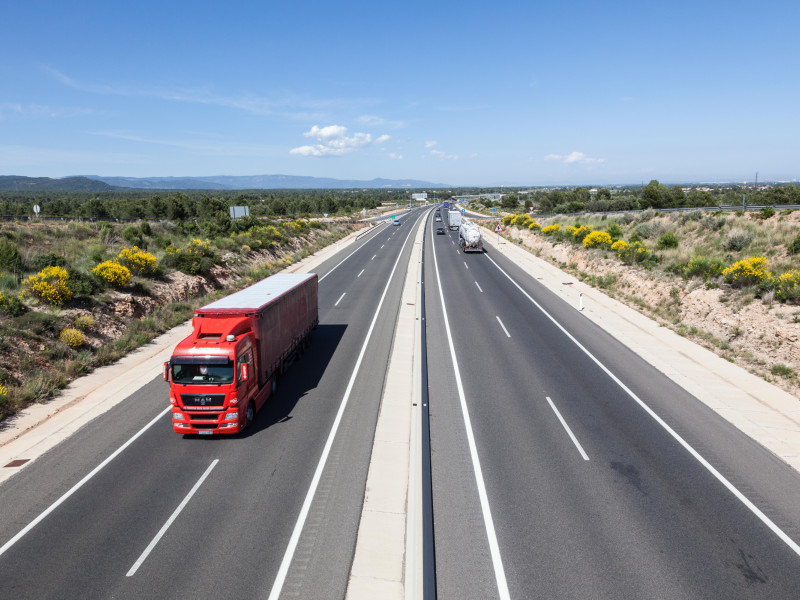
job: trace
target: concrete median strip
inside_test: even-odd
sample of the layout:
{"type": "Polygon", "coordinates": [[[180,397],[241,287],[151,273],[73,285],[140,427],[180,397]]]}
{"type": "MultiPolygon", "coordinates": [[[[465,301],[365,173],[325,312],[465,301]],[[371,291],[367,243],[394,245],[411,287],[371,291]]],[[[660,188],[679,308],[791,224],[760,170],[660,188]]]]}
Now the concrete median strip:
{"type": "Polygon", "coordinates": [[[419,436],[420,422],[420,333],[421,255],[425,220],[417,231],[405,281],[376,429],[355,553],[346,597],[351,600],[372,599],[396,599],[420,597],[421,583],[421,546],[420,531],[421,497],[419,488],[420,442],[419,436]]]}

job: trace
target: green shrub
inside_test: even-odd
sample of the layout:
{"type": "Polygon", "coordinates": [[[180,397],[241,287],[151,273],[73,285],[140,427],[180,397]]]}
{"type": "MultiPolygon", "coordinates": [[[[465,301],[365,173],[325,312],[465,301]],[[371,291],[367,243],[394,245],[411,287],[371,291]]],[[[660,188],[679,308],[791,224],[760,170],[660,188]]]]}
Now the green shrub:
{"type": "Polygon", "coordinates": [[[88,315],[81,315],[76,318],[74,322],[74,328],[80,331],[86,331],[91,328],[94,324],[94,320],[92,316],[88,315]]]}
{"type": "Polygon", "coordinates": [[[152,230],[150,224],[146,221],[144,221],[140,223],[139,228],[142,234],[149,236],[152,235],[152,230]]]}
{"type": "Polygon", "coordinates": [[[125,228],[122,233],[123,237],[126,241],[132,245],[137,246],[144,246],[143,234],[140,228],[132,225],[125,228]]]}
{"type": "Polygon", "coordinates": [[[9,294],[5,294],[0,290],[0,313],[6,314],[12,316],[18,316],[24,313],[28,310],[27,306],[17,296],[9,294]]]}
{"type": "Polygon", "coordinates": [[[774,216],[776,211],[775,210],[772,206],[764,206],[761,210],[759,215],[761,219],[768,219],[773,216],[774,216]]]}
{"type": "Polygon", "coordinates": [[[679,239],[677,235],[672,231],[668,231],[659,237],[657,243],[657,249],[664,249],[677,248],[679,244],[679,239]]]}
{"type": "Polygon", "coordinates": [[[46,254],[40,255],[33,259],[31,266],[33,270],[42,270],[48,267],[67,267],[67,262],[64,257],[55,253],[48,253],[46,254]]]}
{"type": "Polygon", "coordinates": [[[787,250],[788,254],[793,255],[800,253],[800,233],[788,244],[787,250]]]}
{"type": "Polygon", "coordinates": [[[0,270],[5,270],[13,272],[17,272],[21,270],[22,266],[22,258],[15,243],[12,241],[4,237],[0,237],[0,270]]]}
{"type": "Polygon", "coordinates": [[[19,330],[28,330],[37,335],[44,335],[55,334],[59,329],[58,324],[59,320],[57,316],[49,312],[35,311],[29,311],[15,318],[15,327],[19,330]]]}
{"type": "Polygon", "coordinates": [[[735,229],[730,231],[723,243],[723,249],[730,251],[740,251],[746,248],[753,241],[753,233],[748,230],[742,229],[735,229]]]}
{"type": "Polygon", "coordinates": [[[90,296],[102,291],[105,285],[96,277],[83,271],[77,270],[70,270],[67,282],[67,286],[75,296],[90,296]]]}
{"type": "Polygon", "coordinates": [[[606,228],[606,230],[613,240],[615,241],[621,238],[624,233],[621,227],[615,222],[611,222],[606,228]]]}
{"type": "Polygon", "coordinates": [[[688,278],[695,277],[699,277],[703,279],[715,278],[721,276],[725,268],[725,264],[722,260],[718,259],[703,257],[693,257],[683,269],[683,275],[688,278]]]}
{"type": "Polygon", "coordinates": [[[772,366],[770,371],[774,375],[788,378],[796,376],[794,370],[787,366],[779,363],[772,366]]]}

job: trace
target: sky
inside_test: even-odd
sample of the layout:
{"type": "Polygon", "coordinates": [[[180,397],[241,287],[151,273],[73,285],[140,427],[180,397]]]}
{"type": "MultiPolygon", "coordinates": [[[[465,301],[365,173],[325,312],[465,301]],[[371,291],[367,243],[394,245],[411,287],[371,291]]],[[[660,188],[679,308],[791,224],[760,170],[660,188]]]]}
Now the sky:
{"type": "Polygon", "coordinates": [[[228,2],[141,0],[136,2],[11,0],[0,3],[0,175],[56,177],[87,175],[143,177],[282,174],[350,179],[414,179],[457,186],[608,185],[657,181],[671,183],[768,180],[800,179],[800,38],[798,1],[551,1],[354,1],[228,2]]]}

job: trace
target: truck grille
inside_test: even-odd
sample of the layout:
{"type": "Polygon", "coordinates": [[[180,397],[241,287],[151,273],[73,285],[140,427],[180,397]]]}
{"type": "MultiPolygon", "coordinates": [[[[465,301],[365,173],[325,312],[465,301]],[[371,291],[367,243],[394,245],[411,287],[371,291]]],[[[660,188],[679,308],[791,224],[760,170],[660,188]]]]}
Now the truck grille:
{"type": "Polygon", "coordinates": [[[186,407],[191,407],[224,406],[225,394],[181,394],[181,398],[182,404],[186,407]]]}

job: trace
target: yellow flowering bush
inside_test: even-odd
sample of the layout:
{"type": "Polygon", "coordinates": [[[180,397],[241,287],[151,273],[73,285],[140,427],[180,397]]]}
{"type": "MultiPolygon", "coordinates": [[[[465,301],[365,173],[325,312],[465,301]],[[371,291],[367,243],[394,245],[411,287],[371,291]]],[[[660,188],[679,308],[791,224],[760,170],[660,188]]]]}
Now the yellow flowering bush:
{"type": "Polygon", "coordinates": [[[7,388],[4,384],[0,383],[0,403],[1,405],[3,401],[7,399],[8,395],[8,390],[7,388]]]}
{"type": "Polygon", "coordinates": [[[578,227],[570,225],[566,225],[565,230],[569,235],[574,235],[574,234],[578,229],[578,227]]]}
{"type": "Polygon", "coordinates": [[[612,242],[612,239],[609,233],[605,231],[592,231],[585,236],[582,243],[585,248],[592,248],[610,246],[612,242]]]}
{"type": "Polygon", "coordinates": [[[618,258],[623,262],[630,264],[642,262],[649,258],[650,254],[646,247],[639,241],[628,243],[622,240],[619,240],[611,245],[611,249],[616,252],[618,258]]]}
{"type": "Polygon", "coordinates": [[[775,291],[775,297],[780,301],[796,300],[800,295],[800,270],[795,269],[782,274],[777,279],[775,291]]]}
{"type": "Polygon", "coordinates": [[[30,276],[23,283],[23,294],[37,298],[47,304],[54,306],[59,306],[73,297],[71,290],[67,287],[66,283],[69,278],[69,274],[63,267],[55,266],[48,266],[35,275],[30,276]]]}
{"type": "Polygon", "coordinates": [[[536,221],[535,220],[531,220],[527,227],[530,230],[536,230],[541,229],[541,225],[536,221]]]}
{"type": "Polygon", "coordinates": [[[560,224],[557,223],[552,225],[546,226],[541,229],[541,233],[547,235],[552,234],[557,232],[561,230],[560,224]]]}
{"type": "Polygon", "coordinates": [[[772,275],[768,268],[768,262],[766,258],[762,257],[752,257],[736,262],[730,267],[723,270],[722,274],[725,281],[735,287],[743,287],[758,284],[770,279],[772,275]]]}
{"type": "Polygon", "coordinates": [[[286,231],[291,235],[297,235],[309,232],[309,227],[307,223],[303,221],[297,220],[295,221],[289,221],[282,224],[282,228],[286,231]]]}
{"type": "Polygon", "coordinates": [[[519,215],[515,216],[511,223],[514,226],[518,228],[527,228],[528,226],[533,220],[527,213],[524,213],[519,215]]]}
{"type": "Polygon", "coordinates": [[[114,261],[104,261],[96,266],[91,272],[106,284],[116,288],[126,285],[132,276],[130,270],[126,267],[114,261]]]}
{"type": "Polygon", "coordinates": [[[503,225],[508,226],[510,226],[513,222],[516,216],[514,215],[507,215],[503,217],[502,221],[503,225]]]}
{"type": "Polygon", "coordinates": [[[592,233],[592,228],[588,226],[582,226],[575,228],[572,232],[573,239],[577,242],[583,242],[583,240],[591,231],[592,233]]]}
{"type": "Polygon", "coordinates": [[[77,348],[83,345],[84,341],[84,336],[82,332],[73,328],[64,328],[58,338],[72,348],[77,348]]]}
{"type": "Polygon", "coordinates": [[[118,257],[121,264],[129,269],[133,273],[139,275],[150,275],[155,273],[157,266],[157,260],[154,255],[146,251],[140,249],[136,246],[130,249],[124,249],[120,252],[118,257]]]}

